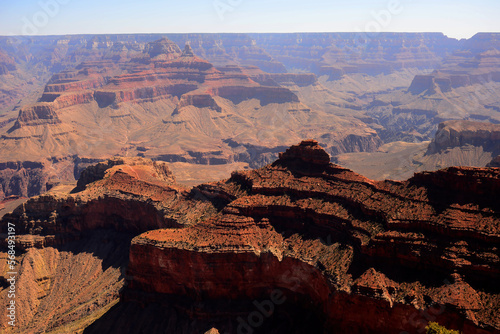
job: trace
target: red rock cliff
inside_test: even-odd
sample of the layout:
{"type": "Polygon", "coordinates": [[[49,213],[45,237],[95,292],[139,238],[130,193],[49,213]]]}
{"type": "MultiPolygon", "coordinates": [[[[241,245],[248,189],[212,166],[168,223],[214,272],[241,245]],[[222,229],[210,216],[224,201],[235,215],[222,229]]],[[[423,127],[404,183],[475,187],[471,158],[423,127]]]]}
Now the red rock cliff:
{"type": "MultiPolygon", "coordinates": [[[[271,300],[276,290],[289,302],[285,309],[304,307],[303,300],[310,300],[308,307],[321,315],[320,328],[324,331],[360,333],[421,332],[427,321],[434,320],[465,333],[500,333],[500,319],[496,312],[500,304],[500,297],[494,283],[500,278],[500,258],[496,255],[500,236],[500,209],[494,199],[500,178],[499,170],[458,168],[432,173],[420,174],[405,182],[374,182],[343,168],[330,164],[328,155],[313,141],[309,140],[291,148],[274,163],[258,170],[233,173],[230,180],[198,188],[207,196],[224,197],[229,202],[217,216],[191,227],[146,232],[132,240],[127,286],[122,301],[147,303],[152,300],[165,302],[175,296],[209,304],[213,301],[271,300]]],[[[232,331],[239,329],[235,314],[216,328],[232,331]]],[[[225,317],[216,311],[203,309],[216,321],[225,317]]],[[[268,332],[280,333],[279,329],[266,327],[268,332]]]]}

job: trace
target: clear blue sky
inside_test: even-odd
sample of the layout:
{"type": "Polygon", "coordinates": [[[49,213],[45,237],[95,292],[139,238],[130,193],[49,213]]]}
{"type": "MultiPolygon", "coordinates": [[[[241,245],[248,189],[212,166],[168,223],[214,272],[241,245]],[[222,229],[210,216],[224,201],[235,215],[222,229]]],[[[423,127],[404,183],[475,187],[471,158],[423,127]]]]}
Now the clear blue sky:
{"type": "Polygon", "coordinates": [[[386,31],[409,32],[442,32],[451,37],[468,38],[478,32],[500,32],[500,0],[348,0],[344,1],[330,0],[147,0],[140,1],[124,0],[2,0],[0,4],[0,35],[34,34],[39,35],[62,34],[143,33],[206,32],[303,32],[386,31]]]}

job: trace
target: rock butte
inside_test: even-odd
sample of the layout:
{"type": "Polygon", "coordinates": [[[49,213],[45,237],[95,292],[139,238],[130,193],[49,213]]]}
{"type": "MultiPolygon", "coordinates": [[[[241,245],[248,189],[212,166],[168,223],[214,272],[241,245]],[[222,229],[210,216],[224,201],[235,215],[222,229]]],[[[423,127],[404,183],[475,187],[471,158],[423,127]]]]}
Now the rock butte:
{"type": "MultiPolygon", "coordinates": [[[[381,144],[396,141],[415,142],[431,140],[443,120],[459,119],[500,122],[498,96],[500,47],[498,33],[480,33],[467,40],[456,40],[439,33],[383,33],[365,38],[356,33],[295,33],[289,34],[152,34],[43,36],[22,40],[11,37],[0,38],[0,140],[0,182],[3,188],[0,197],[12,195],[26,196],[42,193],[58,182],[74,182],[87,164],[80,160],[99,162],[110,156],[139,156],[167,161],[197,164],[249,163],[253,169],[273,161],[283,149],[305,137],[317,139],[330,155],[357,152],[375,152],[381,144]],[[23,168],[24,163],[41,164],[38,168],[23,168]],[[191,45],[187,53],[182,50],[186,44],[191,45]],[[17,170],[4,166],[18,164],[17,170]]],[[[492,158],[473,151],[465,157],[429,159],[430,170],[454,165],[484,166],[492,158]]],[[[417,163],[410,173],[424,165],[417,163]]]]}
{"type": "Polygon", "coordinates": [[[131,50],[132,46],[117,42],[101,45],[103,51],[94,51],[77,66],[54,74],[44,88],[40,97],[35,103],[19,106],[17,118],[6,120],[0,135],[0,162],[0,179],[4,196],[12,195],[29,196],[45,192],[56,182],[72,182],[87,165],[80,160],[96,162],[111,156],[140,156],[167,161],[203,164],[224,164],[238,162],[261,166],[275,159],[282,149],[305,136],[322,137],[322,142],[329,152],[368,151],[376,149],[381,142],[375,131],[352,116],[341,118],[320,108],[310,108],[299,99],[297,90],[321,90],[316,75],[309,73],[266,73],[254,65],[242,66],[228,62],[218,67],[196,55],[188,44],[183,52],[173,41],[165,38],[145,44],[143,51],[131,50]],[[41,166],[28,170],[22,166],[26,161],[41,166]],[[52,168],[63,173],[49,173],[52,168]]]}
{"type": "Polygon", "coordinates": [[[345,332],[356,333],[421,333],[429,320],[468,333],[500,333],[500,293],[496,283],[500,277],[500,259],[498,253],[500,241],[500,209],[496,196],[500,188],[500,170],[493,168],[450,168],[434,172],[419,173],[405,182],[370,180],[349,170],[330,163],[328,155],[314,140],[307,140],[286,150],[277,161],[260,169],[234,172],[229,180],[201,185],[189,191],[176,186],[168,170],[148,160],[111,161],[88,169],[80,185],[84,190],[66,197],[38,196],[3,219],[15,222],[21,229],[18,241],[29,253],[38,247],[67,243],[72,238],[86,238],[105,227],[141,234],[132,239],[124,288],[119,302],[87,328],[85,333],[119,332],[132,333],[140,327],[148,332],[202,333],[213,327],[222,332],[237,332],[242,318],[249,325],[257,323],[248,318],[261,305],[269,306],[272,300],[274,312],[265,322],[251,328],[257,333],[345,332]],[[42,240],[29,244],[28,238],[42,240]]]}
{"type": "Polygon", "coordinates": [[[446,149],[468,145],[473,146],[480,146],[489,151],[500,154],[500,125],[483,122],[477,122],[458,120],[441,123],[435,136],[435,138],[429,147],[429,154],[446,150],[446,149]]]}
{"type": "Polygon", "coordinates": [[[449,92],[455,88],[477,84],[484,84],[491,81],[496,82],[500,82],[500,51],[494,49],[483,52],[477,55],[474,59],[465,61],[462,63],[450,65],[438,70],[433,71],[430,75],[417,75],[409,88],[410,93],[418,94],[427,91],[434,93],[438,90],[442,92],[449,92]]]}

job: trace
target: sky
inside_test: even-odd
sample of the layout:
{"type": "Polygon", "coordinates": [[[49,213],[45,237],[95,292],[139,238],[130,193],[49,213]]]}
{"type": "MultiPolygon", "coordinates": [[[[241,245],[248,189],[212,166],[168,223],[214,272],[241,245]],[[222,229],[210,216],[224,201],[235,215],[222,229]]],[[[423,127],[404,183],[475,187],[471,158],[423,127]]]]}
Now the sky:
{"type": "Polygon", "coordinates": [[[469,38],[478,32],[500,32],[500,0],[350,0],[346,1],[326,0],[163,0],[0,0],[0,35],[48,35],[126,33],[181,33],[204,32],[377,32],[381,31],[394,32],[441,32],[452,38],[469,38]]]}

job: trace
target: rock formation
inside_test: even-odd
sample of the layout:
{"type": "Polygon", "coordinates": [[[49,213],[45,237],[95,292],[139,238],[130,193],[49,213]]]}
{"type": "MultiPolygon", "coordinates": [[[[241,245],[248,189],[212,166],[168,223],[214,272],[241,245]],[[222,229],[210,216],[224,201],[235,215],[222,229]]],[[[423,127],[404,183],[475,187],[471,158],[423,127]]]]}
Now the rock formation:
{"type": "Polygon", "coordinates": [[[297,34],[251,34],[257,45],[263,48],[290,69],[298,69],[310,71],[320,75],[329,75],[332,80],[339,79],[343,74],[356,73],[376,74],[387,73],[404,68],[416,67],[421,68],[431,68],[439,63],[440,59],[460,47],[460,43],[441,34],[383,33],[378,34],[346,33],[299,33],[297,34]]]}
{"type": "Polygon", "coordinates": [[[186,314],[207,318],[224,332],[249,331],[272,333],[300,332],[304,322],[311,332],[420,332],[430,318],[464,333],[500,333],[500,319],[497,314],[499,298],[495,283],[500,277],[500,260],[496,253],[500,238],[498,208],[494,195],[500,188],[500,174],[497,169],[453,168],[433,173],[421,173],[404,182],[374,182],[348,170],[328,163],[328,154],[310,139],[288,150],[274,163],[256,171],[235,172],[229,180],[196,188],[209,198],[218,199],[221,210],[216,216],[189,227],[149,231],[132,240],[126,286],[118,309],[94,323],[87,332],[99,332],[111,321],[122,330],[147,314],[136,307],[137,316],[121,318],[117,312],[141,304],[153,313],[157,304],[177,309],[177,319],[167,315],[167,319],[147,318],[179,326],[186,314]],[[261,312],[262,321],[251,316],[256,309],[261,312]],[[272,317],[283,318],[286,314],[287,326],[272,317]],[[370,321],[375,313],[383,321],[370,321]],[[296,310],[315,312],[312,317],[296,310]]]}
{"type": "MultiPolygon", "coordinates": [[[[15,222],[19,227],[19,234],[39,234],[38,238],[28,237],[25,246],[20,236],[21,247],[57,245],[68,240],[79,240],[82,233],[89,230],[113,228],[120,231],[135,232],[156,228],[163,226],[179,226],[181,222],[173,218],[178,210],[189,210],[189,192],[180,186],[175,184],[175,179],[165,163],[138,158],[114,158],[107,161],[90,166],[83,170],[77,186],[69,197],[60,196],[56,194],[48,194],[34,198],[11,214],[6,215],[5,219],[15,222]],[[172,211],[164,206],[169,201],[179,202],[178,207],[172,211]],[[148,198],[150,202],[143,207],[141,202],[147,202],[148,198]]],[[[193,213],[204,210],[202,204],[197,211],[191,209],[193,213]]]]}
{"type": "Polygon", "coordinates": [[[440,123],[432,141],[419,143],[397,142],[384,144],[375,152],[349,153],[336,156],[335,162],[356,172],[375,180],[389,179],[394,180],[404,180],[410,178],[415,172],[432,171],[455,166],[486,167],[500,167],[499,161],[500,147],[499,134],[500,126],[492,123],[466,120],[453,120],[440,123]]]}
{"type": "Polygon", "coordinates": [[[144,49],[144,53],[148,54],[153,59],[161,55],[161,60],[171,60],[176,58],[181,55],[181,51],[178,46],[167,38],[162,38],[162,39],[148,43],[144,49]]]}
{"type": "Polygon", "coordinates": [[[228,75],[215,69],[211,63],[196,56],[188,43],[180,57],[174,52],[170,55],[168,60],[164,61],[153,59],[155,68],[131,74],[114,77],[109,84],[95,93],[98,104],[102,106],[124,102],[151,100],[165,98],[180,97],[190,92],[204,93],[208,92],[213,95],[224,97],[236,103],[253,98],[261,99],[263,104],[274,103],[298,102],[297,96],[283,88],[267,87],[261,86],[243,74],[238,75],[228,75]]]}
{"type": "Polygon", "coordinates": [[[467,60],[454,66],[445,67],[435,71],[428,75],[417,75],[408,90],[414,94],[419,94],[423,92],[435,93],[438,88],[442,92],[449,92],[456,88],[478,84],[485,84],[489,82],[500,82],[500,51],[494,49],[480,53],[472,59],[467,60]]]}
{"type": "MultiPolygon", "coordinates": [[[[0,91],[0,163],[14,163],[28,161],[40,162],[53,159],[64,161],[81,158],[101,161],[111,156],[139,156],[173,162],[212,164],[247,163],[252,167],[259,167],[276,159],[280,151],[303,138],[316,138],[331,156],[348,152],[373,152],[384,142],[400,141],[415,142],[431,140],[441,121],[459,119],[500,122],[498,94],[498,33],[478,34],[468,40],[459,41],[437,33],[393,33],[369,34],[343,33],[298,33],[294,34],[142,34],[17,37],[0,37],[0,64],[16,64],[1,78],[8,79],[0,91]]],[[[471,156],[480,166],[485,164],[482,157],[471,156]]]]}
{"type": "Polygon", "coordinates": [[[20,307],[34,305],[29,314],[19,319],[19,331],[45,331],[65,326],[91,333],[135,333],[139,328],[150,333],[165,332],[171,333],[214,332],[297,333],[349,332],[354,333],[420,332],[430,320],[465,333],[500,333],[500,297],[495,283],[500,277],[500,259],[498,255],[500,216],[495,194],[500,190],[500,173],[498,169],[458,167],[418,174],[404,182],[370,180],[349,170],[330,163],[330,157],[313,139],[288,148],[274,163],[257,170],[234,172],[230,179],[203,185],[187,190],[175,184],[171,174],[164,164],[140,158],[116,158],[84,170],[76,193],[67,196],[45,195],[34,198],[3,218],[2,227],[7,221],[15,223],[18,229],[17,248],[25,250],[20,259],[20,280],[32,291],[19,299],[20,307]],[[70,284],[102,290],[102,296],[82,294],[50,313],[42,311],[57,298],[64,300],[70,284]],[[132,235],[127,273],[120,277],[118,268],[126,268],[124,256],[132,235]],[[126,282],[119,303],[116,299],[124,278],[126,282]],[[79,305],[89,303],[94,306],[82,309],[79,305]],[[93,324],[78,319],[97,319],[93,324]],[[80,269],[85,275],[70,275],[80,269]],[[62,273],[71,273],[62,281],[62,273]],[[53,270],[47,263],[57,263],[53,270]]]}
{"type": "Polygon", "coordinates": [[[444,57],[438,66],[431,72],[417,72],[412,81],[405,90],[395,94],[391,92],[376,94],[369,106],[366,114],[378,121],[384,128],[378,133],[385,142],[403,140],[409,142],[431,140],[440,123],[447,120],[459,120],[488,121],[495,124],[500,122],[498,97],[496,93],[500,85],[499,64],[498,39],[497,34],[478,34],[444,57]]]}
{"type": "MultiPolygon", "coordinates": [[[[19,274],[17,283],[23,288],[18,290],[16,301],[19,310],[16,327],[13,333],[48,332],[55,328],[73,332],[81,331],[117,303],[120,291],[124,282],[123,272],[127,263],[131,237],[145,231],[162,227],[178,227],[184,224],[193,224],[204,215],[209,216],[216,211],[209,202],[195,201],[188,190],[176,185],[172,176],[165,164],[141,158],[115,158],[85,169],[79,185],[86,190],[69,195],[48,194],[31,199],[10,214],[5,215],[1,225],[3,233],[6,222],[14,223],[16,227],[16,248],[19,274]]],[[[4,270],[0,276],[1,287],[0,298],[7,301],[6,275],[4,270]]],[[[8,327],[3,319],[0,324],[2,332],[8,327]]],[[[2,255],[6,245],[2,238],[2,255]]],[[[4,310],[1,315],[6,319],[4,310]]]]}
{"type": "Polygon", "coordinates": [[[38,161],[8,162],[0,163],[0,202],[5,197],[11,196],[32,197],[47,191],[62,181],[71,181],[79,176],[80,170],[88,165],[97,162],[93,159],[78,159],[74,157],[60,159],[55,158],[38,161]]]}
{"type": "Polygon", "coordinates": [[[11,71],[15,71],[16,69],[15,60],[10,57],[6,54],[0,50],[0,75],[4,75],[9,73],[11,71]]]}
{"type": "MultiPolygon", "coordinates": [[[[76,160],[83,158],[101,161],[110,156],[140,156],[168,161],[208,164],[220,164],[243,162],[258,166],[271,162],[283,148],[305,136],[319,139],[330,153],[375,150],[381,142],[375,131],[353,116],[337,116],[324,107],[330,97],[326,94],[314,74],[266,73],[255,65],[243,67],[235,64],[218,67],[196,55],[197,50],[205,52],[192,41],[187,43],[183,52],[171,41],[165,38],[143,44],[143,49],[131,42],[127,36],[101,36],[72,43],[84,43],[85,47],[74,59],[85,59],[77,67],[53,74],[37,101],[14,109],[11,113],[17,112],[17,118],[0,119],[0,147],[0,161],[7,163],[18,161],[76,160]],[[316,90],[322,103],[312,108],[305,104],[299,96],[306,96],[314,102],[316,90]]],[[[233,56],[242,60],[241,49],[246,48],[251,39],[245,38],[231,47],[233,56]]],[[[350,105],[348,101],[338,98],[336,103],[343,106],[350,105]]],[[[254,48],[248,52],[262,54],[262,50],[254,48]]]]}
{"type": "Polygon", "coordinates": [[[430,145],[428,150],[428,154],[436,153],[444,151],[444,150],[468,145],[478,147],[482,147],[484,151],[492,152],[495,156],[500,154],[500,125],[493,124],[485,122],[461,121],[448,121],[440,124],[434,139],[430,145]]]}

